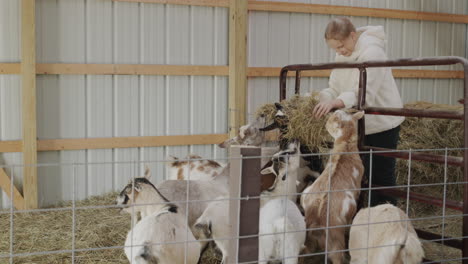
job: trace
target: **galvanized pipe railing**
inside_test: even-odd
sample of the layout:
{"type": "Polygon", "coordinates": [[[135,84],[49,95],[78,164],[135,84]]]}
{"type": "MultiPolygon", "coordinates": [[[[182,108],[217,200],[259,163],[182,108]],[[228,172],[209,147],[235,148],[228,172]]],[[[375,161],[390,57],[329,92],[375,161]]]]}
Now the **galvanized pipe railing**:
{"type": "MultiPolygon", "coordinates": [[[[464,120],[464,153],[463,157],[448,157],[447,160],[448,165],[462,166],[464,170],[464,182],[468,182],[468,102],[467,98],[468,94],[468,60],[461,57],[449,56],[445,57],[415,58],[381,61],[371,61],[360,63],[335,63],[313,64],[302,64],[290,65],[283,67],[280,73],[280,100],[286,99],[286,82],[288,71],[296,71],[295,94],[300,93],[300,71],[333,69],[357,68],[360,72],[359,88],[357,110],[364,110],[366,114],[435,118],[454,119],[464,120]],[[401,108],[391,108],[366,106],[366,100],[367,68],[376,67],[430,66],[439,65],[452,65],[455,64],[461,64],[464,69],[464,97],[462,102],[464,105],[463,113],[456,111],[434,110],[417,110],[401,108]]],[[[462,208],[463,214],[463,222],[462,233],[464,238],[462,240],[462,252],[463,264],[468,264],[468,184],[464,184],[464,188],[462,208]]],[[[444,163],[446,157],[427,153],[412,153],[411,159],[415,160],[438,163],[444,163]]],[[[386,150],[383,148],[377,148],[364,145],[365,128],[364,123],[364,119],[360,119],[358,127],[359,133],[359,146],[361,150],[386,150]]],[[[408,153],[390,152],[384,153],[375,153],[375,155],[381,155],[394,157],[408,159],[408,153]]],[[[421,202],[432,203],[430,199],[423,199],[416,194],[410,192],[410,198],[421,202]]],[[[438,235],[425,232],[425,236],[438,236],[438,235]]],[[[434,203],[438,205],[443,205],[442,199],[434,203]]],[[[397,192],[392,192],[396,196],[402,196],[397,192]]]]}

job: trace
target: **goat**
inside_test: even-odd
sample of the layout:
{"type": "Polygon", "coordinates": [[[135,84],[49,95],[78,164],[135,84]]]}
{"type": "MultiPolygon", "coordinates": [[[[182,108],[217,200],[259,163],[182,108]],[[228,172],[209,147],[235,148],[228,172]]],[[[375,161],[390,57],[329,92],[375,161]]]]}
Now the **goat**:
{"type": "Polygon", "coordinates": [[[356,201],[359,196],[362,176],[364,169],[361,159],[358,153],[357,142],[357,120],[363,117],[364,112],[358,112],[354,114],[348,114],[341,110],[336,110],[329,118],[326,123],[326,129],[335,140],[334,147],[331,151],[331,155],[323,172],[313,184],[305,189],[301,197],[301,204],[305,211],[306,222],[308,229],[315,228],[331,228],[328,230],[313,230],[309,232],[309,238],[314,242],[318,242],[318,246],[323,250],[326,242],[328,251],[335,251],[328,255],[333,264],[339,264],[343,262],[344,253],[341,251],[345,249],[345,227],[335,227],[338,226],[349,225],[356,211],[356,201]],[[354,152],[356,153],[342,154],[346,152],[354,152]]]}
{"type": "Polygon", "coordinates": [[[192,229],[195,235],[200,239],[213,239],[216,245],[220,250],[222,254],[222,259],[221,264],[227,264],[226,260],[228,256],[229,238],[230,233],[229,214],[229,200],[220,200],[226,197],[218,197],[217,200],[211,203],[197,220],[192,229]]]}
{"type": "Polygon", "coordinates": [[[297,176],[298,172],[300,169],[298,160],[300,155],[299,147],[297,141],[292,141],[282,150],[274,154],[269,162],[261,169],[260,173],[263,175],[273,174],[275,176],[273,184],[266,190],[261,193],[264,199],[260,199],[262,203],[267,200],[277,198],[278,196],[290,194],[288,197],[291,201],[295,201],[296,191],[297,179],[286,176],[293,175],[297,176]]]}
{"type": "Polygon", "coordinates": [[[259,146],[263,144],[265,140],[264,137],[264,133],[260,130],[265,124],[265,119],[264,115],[261,115],[248,124],[241,127],[239,129],[238,135],[217,145],[221,148],[227,148],[232,145],[240,145],[259,146]]]}
{"type": "Polygon", "coordinates": [[[390,204],[384,204],[369,208],[361,209],[356,215],[353,221],[350,231],[349,247],[351,258],[351,264],[381,263],[384,264],[414,264],[421,263],[424,257],[424,253],[417,235],[407,215],[400,209],[390,204]],[[362,248],[369,248],[367,250],[362,248]]]}
{"type": "MultiPolygon", "coordinates": [[[[135,264],[196,264],[200,256],[200,243],[196,241],[192,233],[186,223],[186,217],[178,211],[178,207],[173,204],[170,203],[160,206],[159,210],[141,220],[127,235],[125,245],[125,253],[130,263],[135,264]]],[[[144,188],[143,192],[149,191],[144,188]]]]}
{"type": "MultiPolygon", "coordinates": [[[[298,192],[302,192],[307,185],[308,185],[309,181],[314,181],[320,174],[323,170],[323,166],[321,157],[316,155],[312,155],[308,156],[300,156],[300,167],[301,169],[298,173],[298,192]]],[[[279,148],[282,149],[286,148],[290,141],[291,140],[286,138],[286,134],[288,133],[288,129],[289,119],[283,107],[280,103],[274,103],[277,111],[273,119],[273,123],[265,127],[260,129],[260,131],[269,131],[275,129],[279,129],[280,133],[279,142],[279,148]]],[[[317,153],[319,148],[311,149],[304,144],[300,144],[300,152],[306,154],[317,153]]]]}
{"type": "Polygon", "coordinates": [[[178,157],[170,156],[171,162],[168,163],[167,166],[169,170],[169,179],[176,180],[211,180],[220,175],[224,168],[223,164],[221,164],[213,160],[203,160],[201,156],[195,155],[188,155],[184,160],[180,161],[178,157]]]}
{"type": "Polygon", "coordinates": [[[260,235],[259,240],[259,262],[268,260],[268,263],[298,264],[298,256],[303,249],[306,237],[306,227],[304,218],[294,202],[285,198],[276,198],[265,203],[260,209],[259,232],[260,235]]]}

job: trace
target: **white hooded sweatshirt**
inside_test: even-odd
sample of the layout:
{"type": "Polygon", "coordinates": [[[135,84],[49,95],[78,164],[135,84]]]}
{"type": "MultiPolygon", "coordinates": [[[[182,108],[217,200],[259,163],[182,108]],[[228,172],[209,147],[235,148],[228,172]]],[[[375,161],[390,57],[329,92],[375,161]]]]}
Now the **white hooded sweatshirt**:
{"type": "MultiPolygon", "coordinates": [[[[379,107],[388,107],[399,108],[403,107],[402,101],[390,68],[367,68],[366,106],[379,107]]],[[[382,26],[367,26],[356,29],[361,33],[356,44],[353,53],[348,57],[337,54],[335,60],[337,62],[361,62],[373,60],[387,60],[385,49],[386,36],[382,26]]],[[[321,101],[327,101],[335,99],[341,99],[347,109],[357,105],[359,78],[359,69],[336,69],[332,71],[329,81],[329,88],[322,90],[319,96],[321,101]]],[[[404,117],[377,115],[365,115],[365,134],[367,135],[382,132],[396,127],[404,121],[404,117]]]]}

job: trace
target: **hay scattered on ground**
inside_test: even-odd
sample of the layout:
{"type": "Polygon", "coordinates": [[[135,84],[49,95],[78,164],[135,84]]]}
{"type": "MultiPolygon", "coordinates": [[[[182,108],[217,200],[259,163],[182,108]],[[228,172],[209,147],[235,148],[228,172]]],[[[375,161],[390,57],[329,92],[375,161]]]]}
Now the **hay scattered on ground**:
{"type": "MultiPolygon", "coordinates": [[[[46,251],[72,250],[72,223],[73,215],[71,210],[64,211],[21,213],[15,213],[13,221],[14,227],[13,254],[23,254],[46,251]]],[[[128,214],[120,214],[117,208],[106,208],[104,209],[88,209],[76,210],[76,226],[75,249],[80,250],[92,248],[123,246],[127,233],[130,228],[130,218],[128,214]]],[[[122,249],[109,249],[104,250],[75,253],[75,263],[128,263],[122,249]]],[[[72,253],[63,253],[61,254],[51,254],[14,258],[14,263],[72,263],[72,253]]],[[[10,214],[0,214],[0,255],[10,254],[10,214]]],[[[117,194],[112,193],[104,196],[90,198],[76,203],[77,207],[113,205],[117,194]]],[[[72,207],[71,203],[65,203],[56,208],[72,207]]],[[[0,263],[9,263],[9,259],[2,258],[0,263]]]]}

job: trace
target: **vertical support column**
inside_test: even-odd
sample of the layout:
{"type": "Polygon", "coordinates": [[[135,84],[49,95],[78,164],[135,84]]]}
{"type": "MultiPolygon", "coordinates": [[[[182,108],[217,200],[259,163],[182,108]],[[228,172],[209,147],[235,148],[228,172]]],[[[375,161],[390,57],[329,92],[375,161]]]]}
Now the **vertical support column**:
{"type": "MultiPolygon", "coordinates": [[[[239,236],[255,236],[253,237],[239,239],[238,262],[254,262],[258,261],[259,239],[257,235],[259,235],[260,199],[251,198],[253,199],[241,200],[240,204],[239,227],[239,236]]],[[[261,154],[261,148],[241,148],[241,154],[243,158],[242,162],[241,189],[241,198],[260,197],[261,181],[261,177],[260,173],[261,165],[261,159],[259,158],[261,154]]]]}
{"type": "Polygon", "coordinates": [[[248,0],[230,0],[229,21],[229,131],[230,137],[237,135],[239,127],[245,124],[246,108],[247,74],[247,36],[248,0]]]}
{"type": "Polygon", "coordinates": [[[237,253],[238,251],[238,243],[236,238],[239,236],[239,220],[240,200],[237,198],[241,197],[241,175],[242,165],[241,148],[238,146],[231,146],[229,156],[230,157],[229,164],[230,164],[229,179],[229,198],[231,199],[229,202],[229,239],[228,256],[226,260],[227,263],[230,264],[238,263],[237,253]]]}
{"type": "Polygon", "coordinates": [[[260,196],[261,180],[260,170],[261,166],[261,149],[259,148],[232,146],[230,154],[230,193],[229,197],[231,198],[229,211],[230,233],[231,238],[229,247],[227,263],[254,262],[258,261],[258,246],[259,220],[260,199],[255,199],[239,200],[239,198],[256,197],[260,196]],[[238,236],[255,236],[250,237],[237,240],[238,236]],[[256,156],[259,158],[251,158],[256,156]]]}
{"type": "MultiPolygon", "coordinates": [[[[358,97],[358,104],[357,106],[358,110],[362,110],[366,103],[366,93],[367,77],[367,73],[366,68],[359,68],[360,74],[359,84],[358,97]]],[[[366,119],[362,118],[358,121],[358,145],[359,149],[363,149],[362,148],[365,144],[364,145],[365,131],[365,120],[366,119]]]]}
{"type": "Polygon", "coordinates": [[[38,207],[37,178],[37,148],[36,107],[36,76],[35,39],[35,0],[22,0],[21,9],[21,42],[22,46],[21,59],[22,91],[22,127],[23,137],[22,144],[24,171],[23,189],[26,209],[33,209],[38,207]]]}

